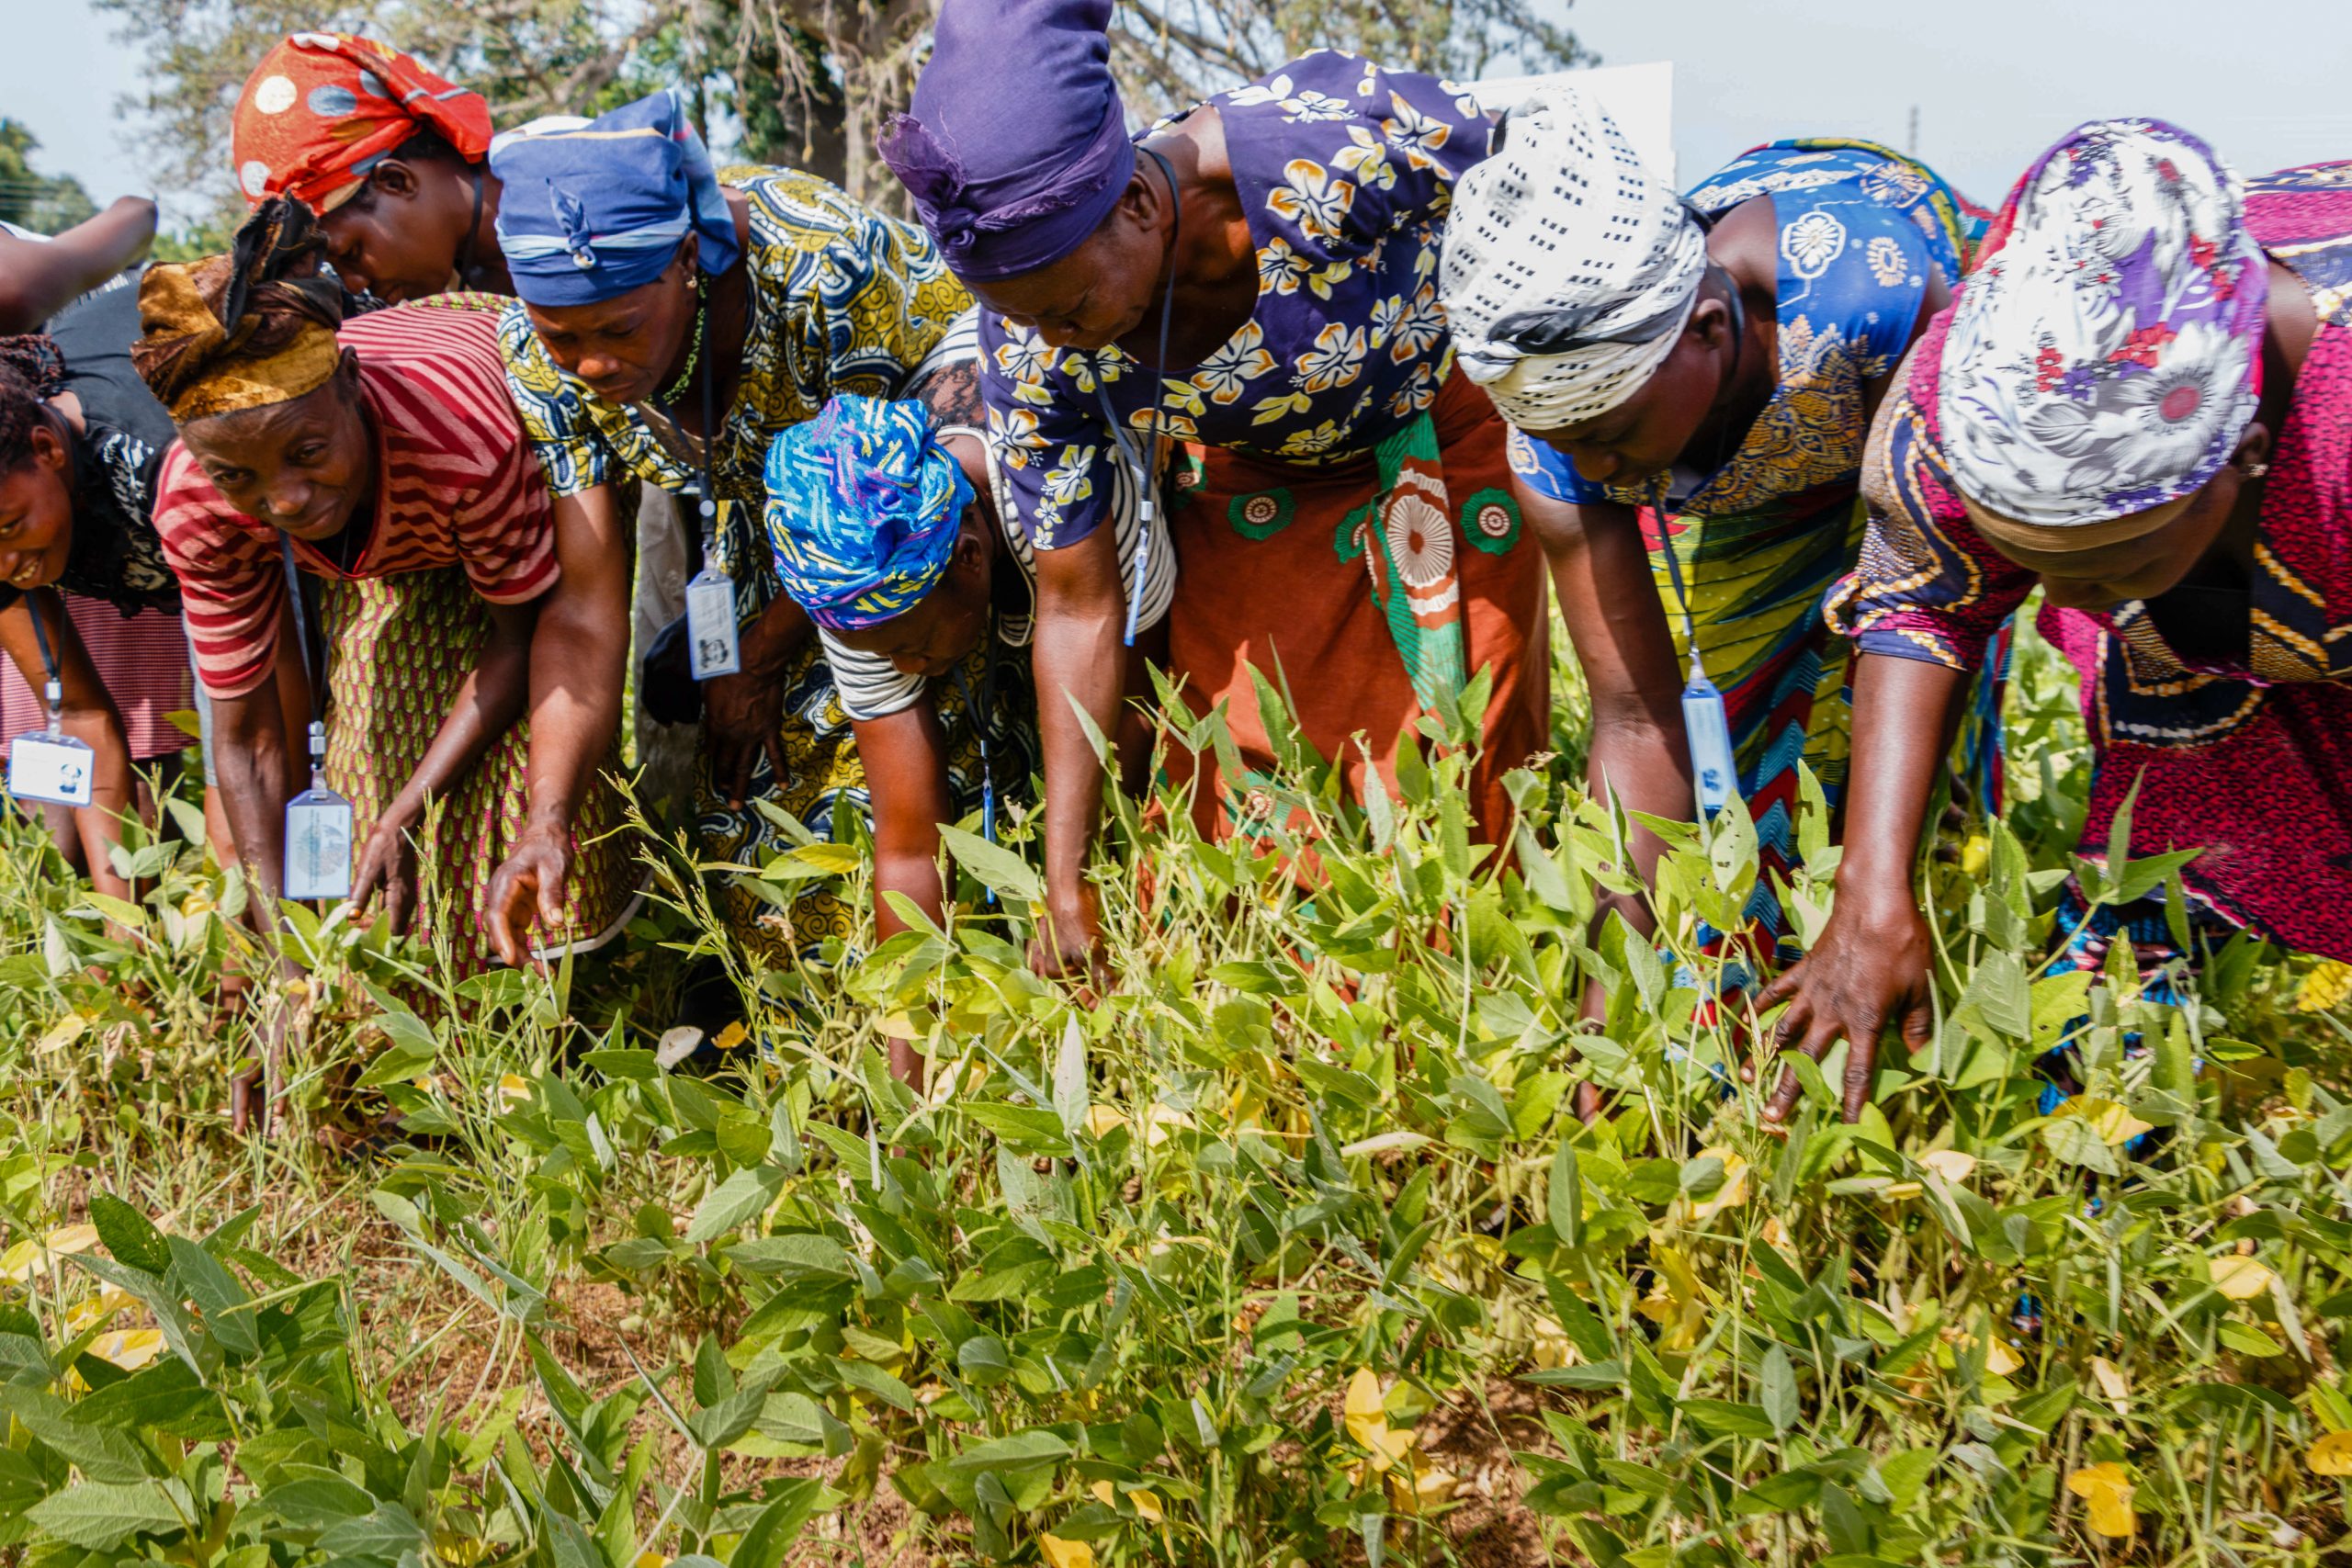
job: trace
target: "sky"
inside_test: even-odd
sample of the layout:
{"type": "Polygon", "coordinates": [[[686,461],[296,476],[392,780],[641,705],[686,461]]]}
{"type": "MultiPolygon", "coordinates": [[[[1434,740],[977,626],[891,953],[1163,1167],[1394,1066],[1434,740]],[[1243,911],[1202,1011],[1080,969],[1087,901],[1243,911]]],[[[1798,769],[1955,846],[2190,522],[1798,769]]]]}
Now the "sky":
{"type": "MultiPolygon", "coordinates": [[[[2352,47],[2352,16],[2340,0],[2256,0],[2230,6],[2205,0],[1979,0],[1936,6],[1894,0],[1577,0],[1566,18],[1610,64],[1673,61],[1679,175],[1687,185],[1752,144],[1789,135],[1859,135],[1908,149],[1911,109],[1918,108],[1917,153],[1974,199],[1993,206],[2038,152],[2081,120],[2118,114],[2153,114],[2192,129],[2248,174],[2322,159],[2352,159],[2352,96],[2342,86],[2352,47]]],[[[98,201],[147,189],[113,106],[137,85],[137,62],[122,54],[86,0],[12,0],[7,48],[0,52],[0,114],[25,121],[43,142],[36,168],[77,175],[98,201]]]]}

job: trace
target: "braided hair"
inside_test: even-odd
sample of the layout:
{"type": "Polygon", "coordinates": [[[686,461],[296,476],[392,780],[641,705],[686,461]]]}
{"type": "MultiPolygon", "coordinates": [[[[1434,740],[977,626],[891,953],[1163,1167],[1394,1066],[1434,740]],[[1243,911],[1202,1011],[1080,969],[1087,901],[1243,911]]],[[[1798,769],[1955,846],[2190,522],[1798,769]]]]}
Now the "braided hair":
{"type": "Polygon", "coordinates": [[[0,337],[0,473],[10,472],[31,458],[31,432],[47,422],[46,400],[65,389],[65,361],[52,340],[42,333],[0,337]]]}

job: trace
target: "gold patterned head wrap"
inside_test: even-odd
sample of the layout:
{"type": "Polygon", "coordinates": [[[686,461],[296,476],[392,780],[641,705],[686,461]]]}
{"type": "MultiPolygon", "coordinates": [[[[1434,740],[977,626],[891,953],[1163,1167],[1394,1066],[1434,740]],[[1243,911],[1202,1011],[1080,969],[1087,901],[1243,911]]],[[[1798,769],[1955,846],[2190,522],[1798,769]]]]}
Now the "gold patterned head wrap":
{"type": "Polygon", "coordinates": [[[324,246],[307,208],[282,198],[271,198],[238,230],[231,254],[149,267],[140,291],[142,335],[131,349],[135,368],[181,426],[206,417],[285,402],[306,395],[331,379],[340,361],[341,288],[320,266],[324,246]]]}

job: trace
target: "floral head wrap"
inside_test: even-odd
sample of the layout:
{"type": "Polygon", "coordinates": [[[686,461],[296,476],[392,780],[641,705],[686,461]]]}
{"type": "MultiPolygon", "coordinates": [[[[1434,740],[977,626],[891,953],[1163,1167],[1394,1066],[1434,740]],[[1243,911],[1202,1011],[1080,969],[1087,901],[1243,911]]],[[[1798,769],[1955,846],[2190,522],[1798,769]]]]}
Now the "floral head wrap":
{"type": "Polygon", "coordinates": [[[650,282],[669,265],[687,232],[698,236],[698,266],[712,277],[731,268],[741,252],[735,226],[709,155],[676,89],[664,89],[572,129],[549,129],[534,135],[501,138],[491,152],[491,168],[504,186],[495,229],[516,291],[528,304],[554,308],[603,301],[650,282]]]}
{"type": "Polygon", "coordinates": [[[2198,139],[2162,121],[2119,119],[2086,124],[2043,154],[2015,188],[1958,300],[1939,370],[1939,400],[1951,472],[1981,529],[2039,549],[2084,549],[2138,536],[2158,524],[2134,515],[2184,499],[2209,482],[2233,451],[2256,408],[2267,284],[2267,259],[2245,224],[2240,179],[2198,139]]]}
{"type": "Polygon", "coordinates": [[[944,574],[973,491],[960,464],[941,442],[926,405],[844,394],[832,397],[816,418],[781,432],[770,448],[765,473],[765,516],[777,571],[786,591],[819,626],[836,630],[856,629],[893,619],[919,604],[944,574]]]}
{"type": "Polygon", "coordinates": [[[1708,263],[1703,226],[1673,189],[1651,176],[1600,102],[1568,84],[1545,86],[1508,114],[1498,128],[1494,152],[1462,176],[1455,192],[1442,268],[1443,300],[1464,374],[1485,388],[1509,423],[1547,432],[1595,417],[1635,396],[1672,349],[1693,309],[1708,263]]]}
{"type": "Polygon", "coordinates": [[[342,290],[318,266],[323,247],[309,209],[284,197],[272,197],[236,232],[232,253],[191,263],[153,265],[141,281],[139,301],[143,334],[131,349],[132,364],[177,423],[292,400],[322,386],[336,372],[342,352],[335,333],[342,319],[342,290]]]}
{"type": "Polygon", "coordinates": [[[291,35],[271,49],[245,83],[232,114],[232,156],[241,189],[251,207],[281,193],[323,214],[356,194],[378,162],[424,130],[436,133],[468,162],[481,162],[492,140],[492,118],[485,99],[435,74],[409,56],[371,39],[339,33],[303,32],[291,35]]]}

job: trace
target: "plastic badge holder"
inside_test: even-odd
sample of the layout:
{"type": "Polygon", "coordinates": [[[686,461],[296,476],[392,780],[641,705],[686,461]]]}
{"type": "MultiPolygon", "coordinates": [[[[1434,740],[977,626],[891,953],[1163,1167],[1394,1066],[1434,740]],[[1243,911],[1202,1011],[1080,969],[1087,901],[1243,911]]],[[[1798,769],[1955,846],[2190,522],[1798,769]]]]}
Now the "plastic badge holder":
{"type": "Polygon", "coordinates": [[[691,674],[696,682],[741,672],[741,664],[734,582],[708,565],[687,584],[685,594],[691,674]]]}
{"type": "Polygon", "coordinates": [[[324,784],[322,772],[324,746],[323,725],[314,722],[311,728],[312,786],[287,803],[285,820],[283,894],[286,897],[300,901],[345,899],[351,891],[354,816],[352,804],[324,784]]]}
{"type": "Polygon", "coordinates": [[[44,688],[50,718],[47,729],[20,735],[9,747],[9,792],[17,799],[78,807],[91,804],[95,755],[90,745],[63,734],[61,728],[62,687],[52,679],[44,688]]]}
{"type": "Polygon", "coordinates": [[[1728,802],[1736,787],[1736,772],[1724,697],[1693,658],[1690,679],[1684,689],[1681,701],[1697,802],[1702,817],[1711,817],[1728,802]]]}

